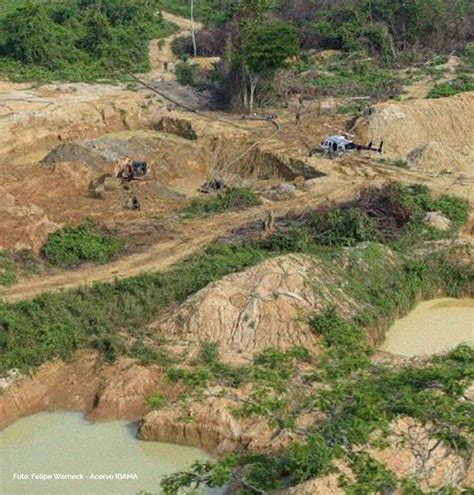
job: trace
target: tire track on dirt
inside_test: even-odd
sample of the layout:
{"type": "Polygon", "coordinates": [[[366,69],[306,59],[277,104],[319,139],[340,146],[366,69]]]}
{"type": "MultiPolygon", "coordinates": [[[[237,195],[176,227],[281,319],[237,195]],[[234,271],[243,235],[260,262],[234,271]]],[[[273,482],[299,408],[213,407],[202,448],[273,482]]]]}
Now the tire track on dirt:
{"type": "Polygon", "coordinates": [[[56,274],[36,276],[19,280],[17,284],[0,290],[0,298],[9,303],[32,298],[44,292],[54,291],[89,286],[98,282],[110,282],[116,279],[128,278],[146,272],[153,272],[166,270],[172,265],[190,256],[237,227],[265,218],[270,209],[275,216],[282,216],[290,212],[296,213],[328,203],[333,203],[351,199],[363,185],[363,179],[350,184],[341,181],[340,187],[335,187],[328,195],[317,195],[313,190],[294,199],[278,203],[265,204],[259,207],[237,212],[231,212],[204,219],[183,222],[181,231],[176,239],[156,244],[143,252],[121,258],[105,265],[87,265],[76,270],[66,270],[56,274]]]}

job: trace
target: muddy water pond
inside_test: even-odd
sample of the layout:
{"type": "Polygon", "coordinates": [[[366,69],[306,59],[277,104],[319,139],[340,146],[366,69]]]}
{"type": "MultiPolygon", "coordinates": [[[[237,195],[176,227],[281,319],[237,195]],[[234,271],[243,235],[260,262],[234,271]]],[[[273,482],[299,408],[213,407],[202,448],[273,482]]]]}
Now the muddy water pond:
{"type": "Polygon", "coordinates": [[[406,316],[396,321],[387,333],[385,341],[381,347],[384,351],[409,357],[443,352],[452,349],[463,342],[474,346],[474,299],[463,299],[441,298],[423,302],[419,304],[406,316]]]}
{"type": "Polygon", "coordinates": [[[135,495],[142,489],[154,494],[160,493],[159,484],[163,476],[189,467],[194,461],[209,459],[206,454],[198,449],[161,443],[139,441],[135,437],[137,428],[125,422],[88,423],[80,413],[42,413],[21,419],[0,433],[0,494],[5,495],[53,495],[58,494],[79,495],[135,495]],[[55,479],[55,475],[76,475],[78,479],[55,479]],[[123,474],[133,475],[127,479],[123,474]]]}

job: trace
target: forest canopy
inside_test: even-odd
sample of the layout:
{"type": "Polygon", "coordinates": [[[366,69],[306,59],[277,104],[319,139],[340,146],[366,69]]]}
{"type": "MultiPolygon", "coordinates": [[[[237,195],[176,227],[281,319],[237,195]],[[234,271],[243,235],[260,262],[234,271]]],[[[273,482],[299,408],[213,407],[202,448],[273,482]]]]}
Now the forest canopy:
{"type": "Polygon", "coordinates": [[[150,39],[166,36],[173,31],[173,26],[163,20],[159,13],[159,0],[65,0],[56,2],[40,3],[30,3],[9,13],[0,20],[0,70],[13,78],[54,79],[84,80],[105,77],[129,70],[136,71],[147,70],[149,66],[148,53],[148,43],[150,39]]]}

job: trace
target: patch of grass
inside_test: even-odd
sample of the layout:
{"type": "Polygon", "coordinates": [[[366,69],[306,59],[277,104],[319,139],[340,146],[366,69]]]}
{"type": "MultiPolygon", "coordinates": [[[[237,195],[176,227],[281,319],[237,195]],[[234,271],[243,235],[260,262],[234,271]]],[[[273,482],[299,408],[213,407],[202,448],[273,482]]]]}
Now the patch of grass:
{"type": "Polygon", "coordinates": [[[434,209],[439,211],[449,219],[457,226],[461,226],[467,222],[469,214],[469,208],[467,200],[451,195],[444,194],[434,201],[434,209]]]}
{"type": "Polygon", "coordinates": [[[251,189],[243,187],[233,187],[224,192],[220,192],[209,198],[197,199],[193,199],[188,207],[184,209],[184,214],[189,217],[202,216],[206,216],[221,213],[226,211],[243,209],[261,205],[261,200],[251,189]]]}
{"type": "Polygon", "coordinates": [[[40,273],[45,267],[45,262],[29,249],[23,249],[21,250],[0,250],[0,285],[7,286],[13,285],[19,277],[22,277],[40,273]]]}
{"type": "Polygon", "coordinates": [[[230,273],[242,270],[259,262],[270,256],[270,252],[250,246],[215,245],[177,265],[167,272],[141,275],[112,283],[97,284],[92,287],[42,295],[31,301],[25,301],[11,305],[0,303],[0,371],[16,368],[24,371],[56,358],[68,358],[77,348],[90,347],[98,349],[110,360],[121,354],[130,354],[150,360],[153,356],[143,348],[129,347],[127,334],[140,339],[142,326],[153,319],[166,307],[182,300],[211,282],[217,280],[230,273]]]}
{"type": "MultiPolygon", "coordinates": [[[[311,85],[320,95],[327,96],[353,96],[390,97],[392,98],[400,93],[402,87],[400,78],[393,72],[387,68],[381,67],[369,62],[361,62],[354,58],[344,58],[335,56],[323,63],[321,62],[314,69],[309,71],[311,79],[308,81],[311,85]],[[318,76],[314,77],[312,75],[315,70],[318,76]]],[[[351,107],[346,111],[352,111],[351,107]]],[[[351,105],[362,105],[360,103],[351,105]]]]}
{"type": "Polygon", "coordinates": [[[13,285],[16,281],[16,266],[5,251],[0,251],[0,286],[8,286],[13,285]]]}
{"type": "Polygon", "coordinates": [[[313,236],[319,244],[333,246],[352,246],[360,242],[375,241],[381,238],[375,222],[367,213],[360,209],[352,208],[346,210],[334,208],[320,215],[315,215],[308,222],[313,236]]]}
{"type": "Polygon", "coordinates": [[[443,83],[436,84],[428,93],[427,98],[437,98],[448,97],[456,95],[460,93],[470,91],[474,91],[474,82],[471,78],[463,77],[459,77],[453,80],[443,83]]]}
{"type": "Polygon", "coordinates": [[[369,103],[366,101],[355,101],[350,103],[349,103],[340,107],[337,112],[340,114],[345,115],[357,115],[361,113],[368,105],[369,103]]]}
{"type": "Polygon", "coordinates": [[[155,392],[146,398],[145,403],[149,406],[154,409],[159,409],[165,406],[167,402],[166,398],[163,394],[159,392],[155,392]]]}
{"type": "Polygon", "coordinates": [[[120,240],[110,236],[102,234],[98,228],[91,221],[87,221],[76,227],[66,227],[55,232],[49,235],[46,243],[42,249],[42,254],[51,264],[69,267],[76,266],[82,262],[87,261],[93,261],[99,263],[106,263],[116,254],[120,252],[124,247],[124,242],[120,240]]]}
{"type": "Polygon", "coordinates": [[[406,160],[402,159],[397,159],[392,162],[393,166],[400,168],[408,168],[408,163],[406,160]]]}
{"type": "Polygon", "coordinates": [[[454,79],[444,82],[436,84],[428,93],[427,98],[432,98],[449,97],[464,92],[474,90],[474,43],[468,43],[465,47],[460,56],[461,63],[456,69],[456,76],[454,79]]]}

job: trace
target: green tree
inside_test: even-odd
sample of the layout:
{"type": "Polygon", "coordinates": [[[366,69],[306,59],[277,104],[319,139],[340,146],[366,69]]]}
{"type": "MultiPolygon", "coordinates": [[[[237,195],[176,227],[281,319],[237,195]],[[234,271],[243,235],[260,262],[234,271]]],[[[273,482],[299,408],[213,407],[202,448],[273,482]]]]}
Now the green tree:
{"type": "Polygon", "coordinates": [[[106,46],[112,41],[113,37],[112,29],[108,19],[104,14],[97,10],[91,9],[88,13],[84,22],[86,29],[85,35],[80,41],[81,47],[93,56],[100,57],[103,53],[106,46]]]}
{"type": "Polygon", "coordinates": [[[34,6],[31,5],[17,10],[5,18],[2,23],[2,27],[4,42],[2,50],[6,55],[23,63],[28,64],[37,64],[51,67],[57,59],[65,55],[65,45],[69,45],[67,36],[63,37],[63,30],[53,22],[45,8],[41,6],[34,6]]]}
{"type": "Polygon", "coordinates": [[[245,30],[242,46],[242,59],[245,71],[244,76],[245,81],[250,93],[249,97],[248,106],[249,112],[253,111],[255,95],[258,86],[261,80],[271,78],[279,68],[284,67],[288,58],[295,56],[299,53],[299,42],[296,30],[291,24],[281,21],[273,22],[256,22],[248,23],[245,30]]]}

